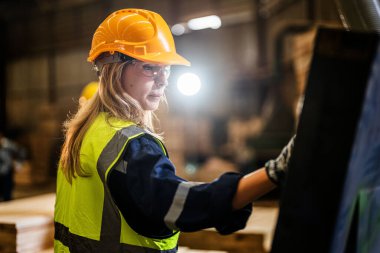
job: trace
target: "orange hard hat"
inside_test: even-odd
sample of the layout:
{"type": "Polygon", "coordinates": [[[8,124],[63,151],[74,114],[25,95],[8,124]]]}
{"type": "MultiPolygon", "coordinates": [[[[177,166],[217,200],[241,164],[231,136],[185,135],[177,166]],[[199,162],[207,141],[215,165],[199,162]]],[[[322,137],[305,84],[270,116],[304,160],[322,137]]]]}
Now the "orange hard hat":
{"type": "Polygon", "coordinates": [[[190,62],[183,57],[177,54],[173,37],[167,24],[161,16],[154,12],[142,9],[122,9],[111,14],[102,22],[96,30],[93,37],[91,49],[89,53],[88,62],[94,62],[103,53],[109,53],[112,55],[117,52],[142,61],[160,64],[175,65],[183,65],[190,66],[190,62]]]}

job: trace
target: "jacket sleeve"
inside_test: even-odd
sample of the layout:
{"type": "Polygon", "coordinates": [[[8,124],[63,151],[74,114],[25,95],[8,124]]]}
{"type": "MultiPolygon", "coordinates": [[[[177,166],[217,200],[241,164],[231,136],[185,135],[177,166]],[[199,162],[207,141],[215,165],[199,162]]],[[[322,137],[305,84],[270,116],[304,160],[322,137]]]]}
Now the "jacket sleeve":
{"type": "Polygon", "coordinates": [[[214,227],[222,234],[228,234],[245,227],[246,222],[253,208],[249,205],[240,210],[233,211],[231,203],[242,175],[235,173],[227,173],[210,183],[203,183],[189,182],[175,175],[175,168],[156,141],[147,134],[131,141],[127,147],[121,164],[126,168],[111,170],[107,182],[112,196],[126,221],[135,231],[147,237],[160,238],[168,237],[176,230],[191,232],[206,228],[214,227]]]}

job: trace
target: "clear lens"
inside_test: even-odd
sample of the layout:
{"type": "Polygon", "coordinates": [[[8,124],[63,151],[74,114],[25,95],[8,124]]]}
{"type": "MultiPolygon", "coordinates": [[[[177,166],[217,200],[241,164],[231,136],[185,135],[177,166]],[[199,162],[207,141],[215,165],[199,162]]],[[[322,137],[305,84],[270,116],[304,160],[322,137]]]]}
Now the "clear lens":
{"type": "Polygon", "coordinates": [[[147,63],[138,61],[134,61],[133,63],[138,72],[147,77],[155,78],[161,74],[162,74],[166,77],[164,78],[168,78],[170,74],[170,66],[168,65],[160,65],[147,63]]]}

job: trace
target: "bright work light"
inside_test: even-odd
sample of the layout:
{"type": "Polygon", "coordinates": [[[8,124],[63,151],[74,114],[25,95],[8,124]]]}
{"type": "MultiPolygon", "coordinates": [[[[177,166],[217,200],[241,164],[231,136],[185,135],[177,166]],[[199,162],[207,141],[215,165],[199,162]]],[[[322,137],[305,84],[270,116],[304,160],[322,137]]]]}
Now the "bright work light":
{"type": "Polygon", "coordinates": [[[198,93],[201,87],[201,81],[199,77],[196,74],[192,73],[185,73],[180,76],[177,81],[177,87],[179,91],[183,94],[187,96],[192,96],[198,93]]]}

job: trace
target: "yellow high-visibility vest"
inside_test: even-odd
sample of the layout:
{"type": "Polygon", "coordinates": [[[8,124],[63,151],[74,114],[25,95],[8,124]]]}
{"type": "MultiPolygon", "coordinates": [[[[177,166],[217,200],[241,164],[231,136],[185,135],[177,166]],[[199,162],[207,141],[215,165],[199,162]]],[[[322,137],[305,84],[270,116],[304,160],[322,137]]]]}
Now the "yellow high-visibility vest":
{"type": "MultiPolygon", "coordinates": [[[[96,119],[88,130],[83,140],[80,153],[80,161],[83,171],[89,176],[74,178],[71,185],[66,179],[62,171],[58,168],[57,183],[57,192],[54,217],[55,227],[55,237],[54,244],[55,252],[78,252],[82,253],[91,252],[113,253],[119,252],[138,253],[142,252],[157,253],[171,253],[176,252],[179,233],[173,232],[173,236],[163,239],[157,239],[145,237],[136,233],[127,223],[113,200],[107,185],[107,178],[111,169],[122,165],[123,161],[122,156],[130,140],[147,133],[133,123],[106,117],[106,113],[102,113],[96,119]]],[[[166,151],[162,143],[156,139],[165,153],[166,151]]]]}

